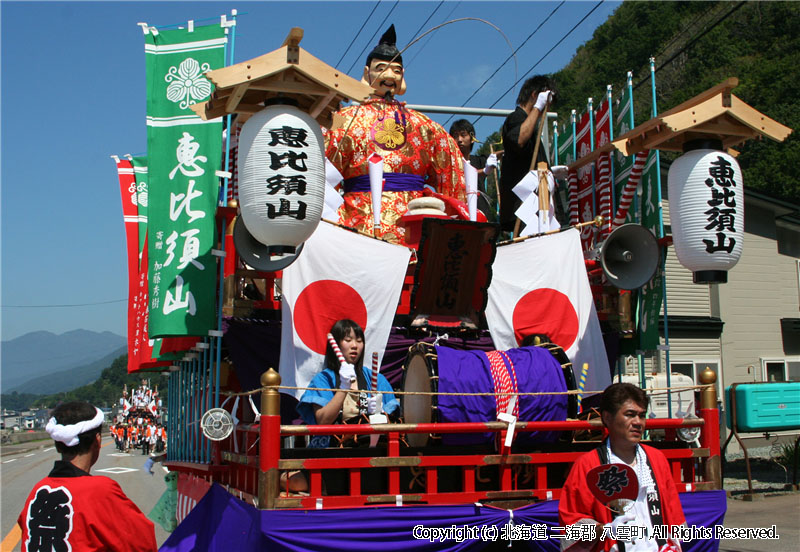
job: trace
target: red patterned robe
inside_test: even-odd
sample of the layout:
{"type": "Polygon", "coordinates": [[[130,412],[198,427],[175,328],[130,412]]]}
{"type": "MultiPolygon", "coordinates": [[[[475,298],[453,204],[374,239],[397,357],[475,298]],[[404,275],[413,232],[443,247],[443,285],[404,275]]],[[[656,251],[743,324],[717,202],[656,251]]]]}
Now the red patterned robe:
{"type": "Polygon", "coordinates": [[[466,194],[463,171],[463,160],[457,144],[441,126],[419,112],[406,108],[402,102],[371,99],[359,106],[346,107],[337,113],[344,119],[342,124],[326,133],[326,155],[344,178],[344,202],[339,211],[340,221],[348,226],[372,233],[373,223],[371,200],[368,183],[368,159],[374,152],[384,157],[384,172],[386,183],[381,201],[381,231],[377,234],[390,242],[401,243],[404,229],[397,226],[397,221],[407,210],[408,201],[423,196],[422,184],[431,185],[438,193],[466,202],[466,194]],[[400,175],[399,182],[392,182],[394,175],[400,175]]]}

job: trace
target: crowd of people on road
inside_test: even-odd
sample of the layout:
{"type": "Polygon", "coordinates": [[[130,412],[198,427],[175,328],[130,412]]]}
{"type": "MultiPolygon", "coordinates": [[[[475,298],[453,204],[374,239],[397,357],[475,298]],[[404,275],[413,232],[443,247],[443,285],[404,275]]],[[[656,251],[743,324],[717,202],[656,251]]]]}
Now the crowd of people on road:
{"type": "Polygon", "coordinates": [[[120,400],[121,412],[110,427],[110,431],[114,439],[117,450],[124,453],[138,448],[143,456],[153,453],[161,453],[166,449],[167,437],[166,429],[160,422],[160,415],[162,403],[159,397],[157,388],[151,388],[148,381],[143,379],[140,386],[128,392],[127,385],[123,390],[123,394],[120,400]]]}

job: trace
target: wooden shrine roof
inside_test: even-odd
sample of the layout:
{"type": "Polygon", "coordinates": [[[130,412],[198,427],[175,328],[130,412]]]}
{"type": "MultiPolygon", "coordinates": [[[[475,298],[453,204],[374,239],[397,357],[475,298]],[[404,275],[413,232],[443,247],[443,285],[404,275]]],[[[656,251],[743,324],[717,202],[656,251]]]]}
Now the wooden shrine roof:
{"type": "Polygon", "coordinates": [[[698,139],[716,139],[721,141],[725,150],[752,138],[765,136],[777,141],[783,141],[793,130],[761,113],[731,93],[732,89],[738,86],[738,79],[733,77],[634,128],[609,143],[572,163],[569,169],[577,169],[593,161],[603,154],[616,149],[628,156],[644,150],[655,149],[669,151],[683,151],[683,144],[698,139]]]}
{"type": "Polygon", "coordinates": [[[190,106],[204,121],[232,113],[237,113],[248,116],[263,109],[265,100],[279,96],[291,97],[297,101],[300,108],[308,113],[322,125],[330,127],[333,112],[338,110],[340,102],[345,100],[364,101],[372,92],[372,88],[317,59],[299,46],[303,33],[302,28],[293,28],[280,48],[256,58],[209,72],[204,75],[215,85],[215,90],[208,101],[190,106]]]}

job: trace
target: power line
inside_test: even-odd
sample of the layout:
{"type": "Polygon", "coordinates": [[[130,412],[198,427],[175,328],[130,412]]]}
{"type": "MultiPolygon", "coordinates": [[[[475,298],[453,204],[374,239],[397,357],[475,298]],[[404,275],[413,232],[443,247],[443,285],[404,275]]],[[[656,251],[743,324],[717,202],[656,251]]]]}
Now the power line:
{"type": "MultiPolygon", "coordinates": [[[[557,47],[579,26],[605,1],[601,0],[577,23],[552,47],[520,78],[508,89],[492,104],[488,107],[493,108],[506,95],[511,91],[543,60],[557,47]]],[[[472,123],[474,124],[484,116],[480,116],[472,123]]]]}
{"type": "Polygon", "coordinates": [[[431,18],[442,5],[445,2],[442,0],[440,2],[427,18],[414,33],[409,41],[414,40],[431,18]]]}
{"type": "MultiPolygon", "coordinates": [[[[560,4],[553,9],[550,13],[528,37],[510,54],[484,82],[460,105],[463,107],[492,79],[507,62],[513,58],[516,54],[530,39],[540,29],[565,2],[567,0],[563,0],[560,4]]],[[[443,127],[453,118],[453,114],[444,122],[443,127]]]]}
{"type": "Polygon", "coordinates": [[[374,38],[383,27],[386,21],[391,14],[397,6],[399,4],[399,0],[397,0],[385,17],[375,32],[369,40],[368,40],[366,45],[359,55],[355,59],[353,63],[347,71],[348,75],[349,74],[358,61],[361,59],[364,53],[370,46],[373,42],[374,38]]]}
{"type": "MultiPolygon", "coordinates": [[[[684,47],[679,50],[657,68],[654,71],[654,73],[659,71],[675,59],[679,55],[692,47],[695,43],[730,16],[732,14],[746,4],[746,1],[742,1],[713,24],[687,43],[684,47]]],[[[651,77],[648,75],[632,88],[635,89],[649,81],[651,77]]]]}
{"type": "Polygon", "coordinates": [[[56,308],[79,307],[101,305],[125,302],[127,302],[127,299],[122,299],[116,300],[89,303],[71,304],[62,304],[40,305],[0,305],[1,308],[56,308]]]}
{"type": "MultiPolygon", "coordinates": [[[[415,53],[413,58],[409,61],[404,64],[407,66],[411,65],[419,54],[423,51],[433,36],[433,34],[430,34],[418,51],[415,53]]],[[[451,10],[443,19],[443,21],[447,21],[449,18],[459,6],[461,2],[459,0],[454,6],[451,10]]]]}
{"type": "Polygon", "coordinates": [[[340,58],[337,62],[335,66],[338,67],[356,40],[363,30],[365,26],[370,19],[377,8],[380,2],[380,1],[376,2],[372,10],[363,23],[359,30],[354,36],[350,43],[340,58]]]}

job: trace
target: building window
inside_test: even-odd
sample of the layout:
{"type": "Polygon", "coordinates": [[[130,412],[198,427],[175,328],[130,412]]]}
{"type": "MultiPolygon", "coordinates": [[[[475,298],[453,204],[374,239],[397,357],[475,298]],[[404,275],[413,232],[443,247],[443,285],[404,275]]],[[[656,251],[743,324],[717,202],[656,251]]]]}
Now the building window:
{"type": "MultiPolygon", "coordinates": [[[[687,360],[679,359],[674,361],[670,359],[670,368],[672,373],[679,373],[687,376],[691,378],[695,384],[701,384],[698,377],[708,366],[717,376],[715,386],[716,388],[718,400],[722,400],[722,384],[719,369],[719,359],[699,360],[687,360]]],[[[698,389],[695,393],[698,406],[699,406],[700,390],[698,389]]]]}
{"type": "Polygon", "coordinates": [[[800,359],[792,358],[794,359],[762,359],[762,364],[764,379],[763,381],[770,382],[777,382],[800,381],[800,359]]]}

